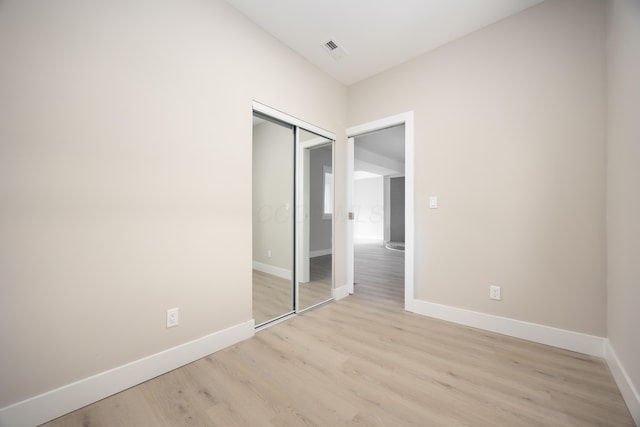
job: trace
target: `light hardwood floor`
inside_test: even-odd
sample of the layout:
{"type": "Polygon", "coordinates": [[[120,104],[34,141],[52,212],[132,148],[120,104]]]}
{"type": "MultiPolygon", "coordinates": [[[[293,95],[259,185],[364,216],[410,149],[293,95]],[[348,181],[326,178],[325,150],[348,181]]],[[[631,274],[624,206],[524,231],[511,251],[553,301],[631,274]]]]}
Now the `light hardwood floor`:
{"type": "Polygon", "coordinates": [[[408,313],[402,310],[402,252],[390,252],[391,257],[383,256],[385,249],[373,245],[357,247],[356,292],[353,296],[322,306],[257,333],[255,337],[54,421],[49,426],[347,426],[633,426],[633,421],[603,360],[588,356],[408,313]]]}
{"type": "MultiPolygon", "coordinates": [[[[257,325],[289,313],[293,310],[293,290],[291,281],[253,269],[253,316],[257,325]]],[[[300,310],[307,308],[332,298],[332,287],[332,255],[325,255],[310,259],[310,281],[306,283],[301,283],[299,287],[299,300],[300,310]]]]}
{"type": "Polygon", "coordinates": [[[253,305],[253,315],[256,325],[258,325],[292,311],[293,309],[293,293],[291,280],[286,279],[262,272],[257,270],[253,270],[253,287],[252,291],[253,305]]]}

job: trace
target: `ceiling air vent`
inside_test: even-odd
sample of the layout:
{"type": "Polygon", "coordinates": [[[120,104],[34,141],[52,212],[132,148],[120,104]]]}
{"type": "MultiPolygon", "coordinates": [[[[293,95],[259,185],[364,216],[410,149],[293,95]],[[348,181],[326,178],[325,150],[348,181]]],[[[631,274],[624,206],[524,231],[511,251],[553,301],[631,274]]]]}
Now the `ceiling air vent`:
{"type": "Polygon", "coordinates": [[[335,41],[334,40],[330,40],[323,44],[324,49],[336,60],[339,60],[348,55],[348,52],[335,41]]]}
{"type": "Polygon", "coordinates": [[[338,48],[338,45],[333,41],[331,40],[327,42],[326,41],[325,46],[331,51],[332,51],[338,48]]]}

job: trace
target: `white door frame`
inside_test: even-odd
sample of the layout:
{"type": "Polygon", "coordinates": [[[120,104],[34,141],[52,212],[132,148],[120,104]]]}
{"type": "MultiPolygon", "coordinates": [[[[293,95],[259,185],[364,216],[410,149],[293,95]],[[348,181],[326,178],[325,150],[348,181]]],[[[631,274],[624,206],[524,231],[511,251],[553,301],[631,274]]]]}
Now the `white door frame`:
{"type": "MultiPolygon", "coordinates": [[[[410,111],[348,128],[346,132],[348,137],[347,154],[347,204],[349,212],[353,212],[354,160],[354,138],[360,135],[404,124],[405,128],[404,140],[405,144],[405,259],[404,286],[405,290],[404,305],[406,311],[413,311],[414,301],[414,267],[415,247],[414,198],[414,111],[410,111]]],[[[353,220],[348,220],[347,229],[347,284],[351,295],[354,291],[354,249],[353,220]]]]}

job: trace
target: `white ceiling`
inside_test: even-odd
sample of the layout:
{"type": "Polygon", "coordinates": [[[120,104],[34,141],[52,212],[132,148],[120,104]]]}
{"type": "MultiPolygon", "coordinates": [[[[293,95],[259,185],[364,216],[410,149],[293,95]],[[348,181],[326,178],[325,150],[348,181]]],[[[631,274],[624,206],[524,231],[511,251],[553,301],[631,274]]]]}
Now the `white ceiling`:
{"type": "Polygon", "coordinates": [[[359,136],[355,138],[354,154],[355,158],[354,169],[357,172],[366,172],[381,175],[390,175],[404,173],[405,159],[405,152],[404,135],[405,129],[404,125],[400,125],[359,136]]]}
{"type": "Polygon", "coordinates": [[[339,81],[346,85],[350,85],[521,11],[544,0],[226,0],[261,27],[339,81]],[[336,61],[322,45],[331,39],[349,53],[341,59],[336,61]]]}
{"type": "Polygon", "coordinates": [[[400,125],[366,134],[355,138],[355,147],[356,155],[358,150],[365,150],[374,152],[384,157],[401,163],[405,163],[404,135],[405,129],[404,125],[400,125]]]}

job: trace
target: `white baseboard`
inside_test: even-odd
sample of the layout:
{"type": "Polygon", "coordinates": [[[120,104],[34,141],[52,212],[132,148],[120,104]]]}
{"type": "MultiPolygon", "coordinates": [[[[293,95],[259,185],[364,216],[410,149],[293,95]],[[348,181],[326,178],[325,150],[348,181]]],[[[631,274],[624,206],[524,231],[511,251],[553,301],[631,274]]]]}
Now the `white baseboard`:
{"type": "Polygon", "coordinates": [[[274,266],[267,264],[261,263],[253,260],[253,269],[269,274],[285,279],[290,280],[292,276],[291,271],[283,268],[274,266]]]}
{"type": "Polygon", "coordinates": [[[4,408],[0,409],[0,427],[31,427],[41,424],[153,378],[237,343],[254,335],[254,319],[166,350],[81,380],[50,391],[4,408]]]}
{"type": "Polygon", "coordinates": [[[328,255],[330,255],[332,254],[332,250],[330,247],[329,249],[325,249],[319,250],[310,251],[309,256],[311,258],[328,255]]]}
{"type": "Polygon", "coordinates": [[[531,341],[590,355],[603,358],[605,354],[605,338],[542,325],[478,312],[458,308],[419,300],[414,300],[411,305],[413,312],[424,315],[448,321],[531,341]]]}
{"type": "Polygon", "coordinates": [[[349,296],[349,288],[348,284],[345,284],[345,285],[338,287],[337,286],[334,290],[334,298],[335,300],[339,300],[349,296]]]}
{"type": "Polygon", "coordinates": [[[640,394],[628,375],[624,367],[621,363],[609,340],[606,340],[605,349],[606,349],[606,353],[605,357],[613,377],[637,426],[640,426],[640,394]]]}

